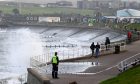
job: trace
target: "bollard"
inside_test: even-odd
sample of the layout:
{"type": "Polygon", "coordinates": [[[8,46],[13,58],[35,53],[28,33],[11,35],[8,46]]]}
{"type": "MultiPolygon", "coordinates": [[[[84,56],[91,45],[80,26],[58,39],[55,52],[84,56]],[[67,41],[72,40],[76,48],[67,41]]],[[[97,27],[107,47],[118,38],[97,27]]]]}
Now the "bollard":
{"type": "Polygon", "coordinates": [[[117,45],[115,47],[115,52],[113,53],[118,54],[120,53],[120,47],[121,46],[117,45]]]}

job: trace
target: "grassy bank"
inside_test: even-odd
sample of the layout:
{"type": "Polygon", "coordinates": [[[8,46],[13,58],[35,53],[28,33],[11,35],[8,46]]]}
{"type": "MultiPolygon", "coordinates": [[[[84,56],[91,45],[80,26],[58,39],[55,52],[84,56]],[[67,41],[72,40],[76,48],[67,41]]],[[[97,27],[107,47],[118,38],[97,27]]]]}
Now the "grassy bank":
{"type": "Polygon", "coordinates": [[[128,25],[127,28],[132,29],[133,28],[134,29],[135,28],[140,31],[140,24],[138,23],[135,23],[128,25]]]}
{"type": "MultiPolygon", "coordinates": [[[[94,11],[94,10],[83,9],[69,8],[59,8],[55,7],[53,8],[45,7],[47,8],[37,7],[21,7],[21,14],[30,14],[28,13],[35,14],[50,14],[59,13],[70,14],[74,13],[75,14],[90,15],[93,15],[94,11]]],[[[8,6],[0,6],[0,10],[1,10],[5,13],[11,14],[13,9],[16,7],[8,6]]]]}
{"type": "Polygon", "coordinates": [[[101,84],[140,84],[140,65],[138,66],[137,66],[126,71],[122,73],[116,77],[106,80],[100,83],[101,84]]]}

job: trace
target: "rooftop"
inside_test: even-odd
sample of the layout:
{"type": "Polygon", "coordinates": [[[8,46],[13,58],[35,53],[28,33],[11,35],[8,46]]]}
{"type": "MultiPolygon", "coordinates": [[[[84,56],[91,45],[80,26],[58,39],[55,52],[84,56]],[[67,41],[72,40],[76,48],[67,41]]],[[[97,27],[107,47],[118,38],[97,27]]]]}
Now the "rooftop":
{"type": "Polygon", "coordinates": [[[117,17],[139,17],[140,15],[140,11],[139,10],[131,9],[124,9],[122,10],[118,10],[117,13],[117,17]]]}

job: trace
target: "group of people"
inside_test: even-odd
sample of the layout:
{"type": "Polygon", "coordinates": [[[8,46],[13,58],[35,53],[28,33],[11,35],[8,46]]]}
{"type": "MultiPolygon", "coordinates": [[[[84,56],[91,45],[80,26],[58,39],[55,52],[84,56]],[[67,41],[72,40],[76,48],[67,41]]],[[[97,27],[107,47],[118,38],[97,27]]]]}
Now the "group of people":
{"type": "Polygon", "coordinates": [[[94,52],[95,50],[95,54],[96,56],[94,57],[98,57],[99,53],[100,47],[99,43],[97,41],[97,45],[93,44],[95,43],[93,42],[90,47],[90,48],[92,52],[92,56],[94,56],[94,52]]]}
{"type": "MultiPolygon", "coordinates": [[[[96,59],[99,55],[100,46],[98,42],[97,41],[97,45],[93,44],[95,43],[93,41],[90,47],[90,48],[92,52],[92,56],[94,56],[95,53],[95,57],[96,59]],[[95,52],[94,53],[94,51],[95,51],[95,52]]],[[[106,37],[105,46],[106,46],[106,50],[109,50],[110,42],[110,41],[109,37],[106,37]]]]}
{"type": "MultiPolygon", "coordinates": [[[[59,57],[57,56],[58,54],[59,53],[55,52],[53,57],[52,58],[51,62],[52,64],[52,78],[54,79],[58,79],[58,69],[59,61],[59,57]]],[[[92,51],[92,55],[93,57],[95,53],[95,57],[97,58],[99,56],[100,46],[98,42],[97,42],[96,46],[94,43],[95,42],[93,42],[90,47],[92,51]],[[94,52],[94,51],[95,51],[96,52],[94,52]]],[[[108,37],[106,37],[105,46],[106,44],[106,51],[108,48],[108,44],[110,44],[110,41],[108,37]]]]}

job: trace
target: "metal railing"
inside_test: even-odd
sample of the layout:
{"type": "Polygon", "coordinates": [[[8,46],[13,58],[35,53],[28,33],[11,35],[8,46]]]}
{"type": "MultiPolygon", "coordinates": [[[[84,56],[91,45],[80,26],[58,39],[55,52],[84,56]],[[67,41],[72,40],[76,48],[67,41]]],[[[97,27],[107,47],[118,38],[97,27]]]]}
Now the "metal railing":
{"type": "MultiPolygon", "coordinates": [[[[69,59],[78,58],[86,56],[89,56],[91,53],[90,47],[88,46],[84,46],[84,48],[74,48],[76,47],[69,49],[71,50],[66,50],[60,51],[58,52],[59,58],[60,60],[64,60],[69,59]]],[[[31,66],[37,66],[42,64],[46,64],[46,63],[51,61],[51,59],[54,54],[54,52],[51,52],[51,51],[47,53],[42,55],[34,56],[30,58],[31,66]]],[[[126,50],[125,45],[126,47],[126,42],[124,41],[119,41],[121,42],[116,42],[115,44],[115,42],[110,44],[109,46],[108,44],[108,50],[106,50],[106,46],[102,44],[101,45],[100,51],[100,55],[108,54],[116,52],[115,51],[115,47],[116,45],[120,46],[120,51],[122,51],[126,50]]]]}
{"type": "MultiPolygon", "coordinates": [[[[71,48],[70,50],[66,50],[58,51],[59,59],[62,60],[66,59],[75,58],[82,57],[86,55],[89,55],[91,52],[90,48],[80,48],[82,49],[78,48],[71,48]]],[[[30,58],[31,66],[33,65],[34,66],[49,62],[50,62],[52,57],[54,54],[55,53],[51,51],[49,52],[48,52],[45,54],[37,56],[34,56],[30,58]]]]}
{"type": "Polygon", "coordinates": [[[120,72],[122,72],[130,68],[139,64],[140,64],[140,53],[137,54],[124,60],[120,62],[117,66],[117,68],[118,68],[120,72]]]}

